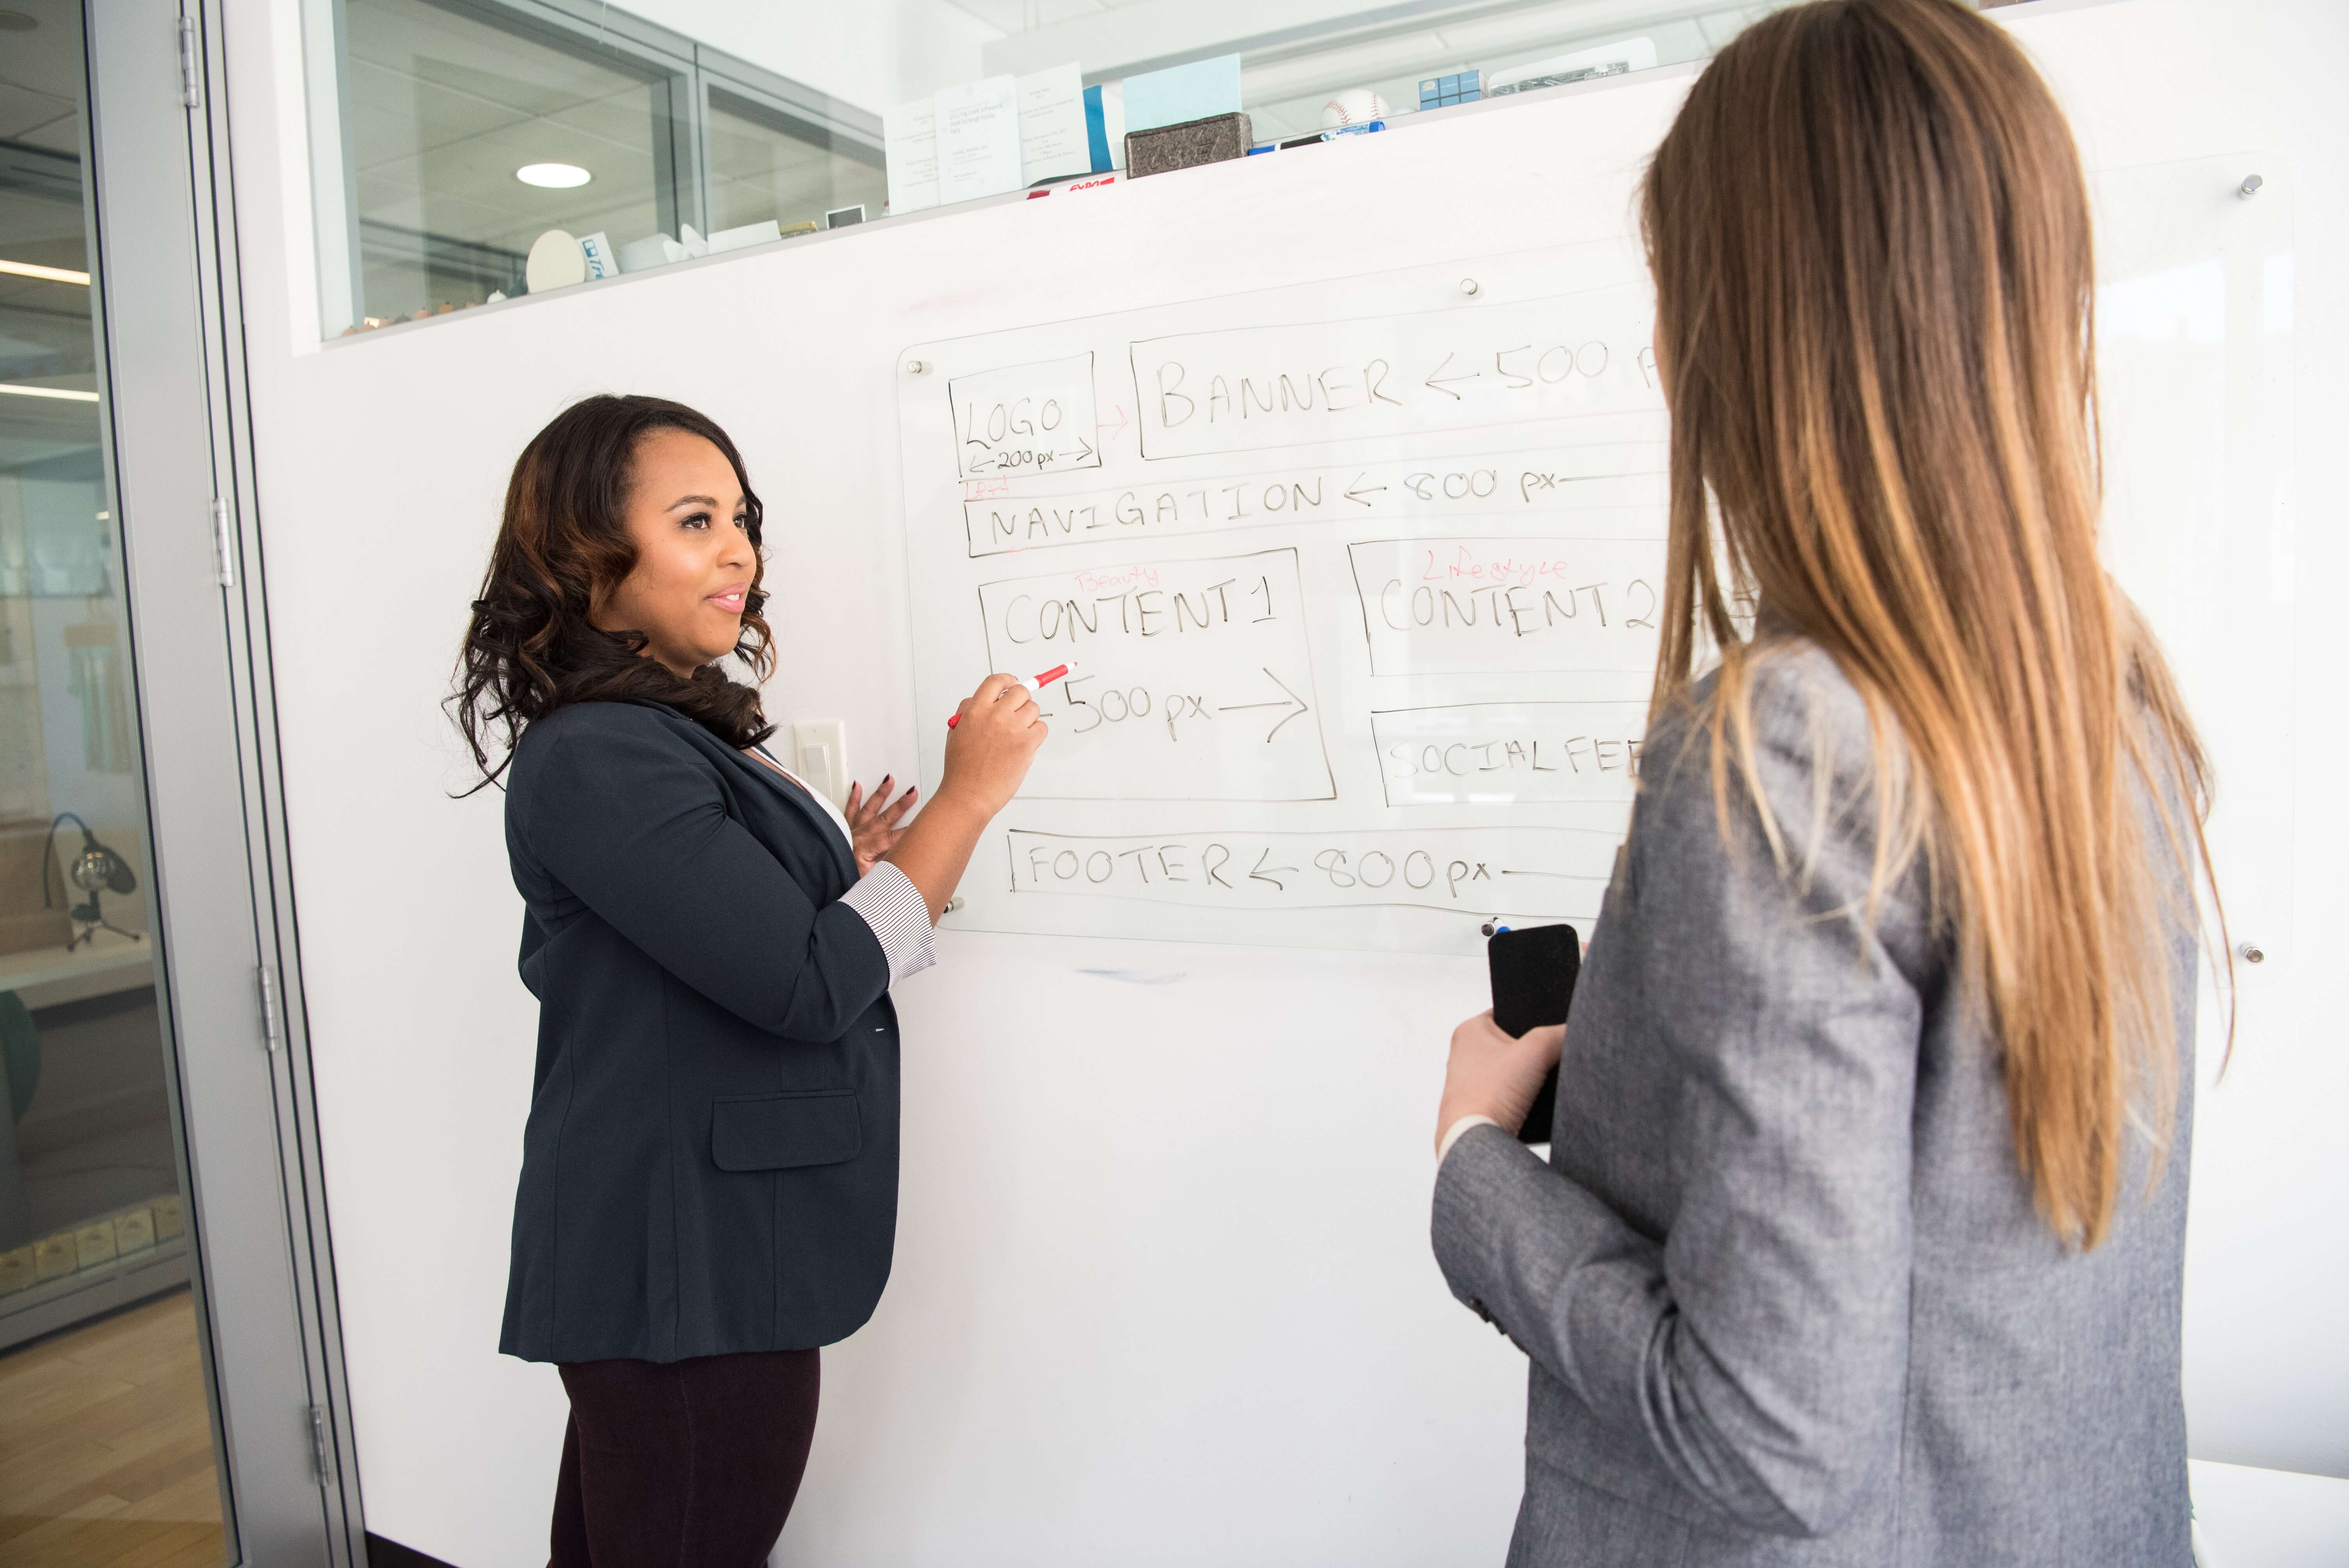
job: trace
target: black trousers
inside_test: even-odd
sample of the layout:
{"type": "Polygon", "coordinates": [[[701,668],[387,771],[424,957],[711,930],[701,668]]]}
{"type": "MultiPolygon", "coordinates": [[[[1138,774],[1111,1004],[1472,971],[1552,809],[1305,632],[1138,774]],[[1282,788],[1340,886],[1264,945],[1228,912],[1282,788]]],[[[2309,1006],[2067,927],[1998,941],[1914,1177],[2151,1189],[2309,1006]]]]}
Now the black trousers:
{"type": "Polygon", "coordinates": [[[670,1364],[616,1359],[558,1367],[571,1405],[553,1519],[550,1568],[761,1568],[792,1509],[810,1450],[820,1398],[819,1352],[809,1349],[698,1357],[670,1364]]]}

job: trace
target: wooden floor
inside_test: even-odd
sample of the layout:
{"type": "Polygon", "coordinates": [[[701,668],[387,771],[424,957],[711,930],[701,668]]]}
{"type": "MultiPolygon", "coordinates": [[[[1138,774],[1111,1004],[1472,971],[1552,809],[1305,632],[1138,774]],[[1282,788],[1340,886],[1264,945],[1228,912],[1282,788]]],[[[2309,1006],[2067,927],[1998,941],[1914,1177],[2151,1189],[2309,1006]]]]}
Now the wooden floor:
{"type": "Polygon", "coordinates": [[[218,1568],[225,1555],[212,1437],[191,1298],[184,1289],[96,1324],[0,1357],[0,1564],[9,1568],[218,1568]]]}

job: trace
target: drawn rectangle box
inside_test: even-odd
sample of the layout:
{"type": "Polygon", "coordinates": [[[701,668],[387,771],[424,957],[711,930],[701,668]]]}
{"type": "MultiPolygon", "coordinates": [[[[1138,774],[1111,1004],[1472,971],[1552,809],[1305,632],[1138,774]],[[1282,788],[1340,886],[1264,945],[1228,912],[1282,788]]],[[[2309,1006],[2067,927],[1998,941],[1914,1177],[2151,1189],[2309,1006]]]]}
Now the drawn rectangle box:
{"type": "Polygon", "coordinates": [[[1412,906],[1475,915],[1569,918],[1594,916],[1609,878],[1619,834],[1575,829],[1525,828],[1337,829],[1325,831],[1203,830],[1122,835],[1075,835],[1014,828],[1007,835],[1013,894],[1102,897],[1239,911],[1412,906]]]}
{"type": "Polygon", "coordinates": [[[1371,724],[1387,803],[1391,806],[1561,803],[1629,801],[1634,797],[1648,704],[1637,701],[1536,701],[1477,703],[1372,711],[1371,724]]]}
{"type": "Polygon", "coordinates": [[[1355,542],[1348,547],[1373,673],[1381,676],[1571,671],[1651,671],[1660,654],[1658,620],[1665,546],[1662,540],[1493,537],[1470,539],[1397,539],[1355,542]]]}
{"type": "Polygon", "coordinates": [[[1361,318],[1298,322],[1170,335],[1134,340],[1127,350],[1138,407],[1137,437],[1143,457],[1152,459],[1411,436],[1555,419],[1651,413],[1663,407],[1651,349],[1652,314],[1644,287],[1628,282],[1532,300],[1361,318]]]}
{"type": "Polygon", "coordinates": [[[1092,353],[979,371],[948,380],[947,389],[957,445],[957,476],[968,480],[1101,467],[1092,353]]]}
{"type": "Polygon", "coordinates": [[[1473,516],[1540,516],[1553,528],[1567,512],[1581,537],[1664,538],[1667,529],[1661,489],[1651,505],[1584,501],[1580,486],[1662,471],[1662,444],[1619,441],[1553,449],[1327,466],[1303,462],[1207,477],[1040,490],[999,477],[964,481],[962,507],[967,552],[972,559],[1123,537],[1164,538],[1309,522],[1473,516]]]}
{"type": "Polygon", "coordinates": [[[1334,799],[1335,785],[1320,723],[1296,548],[1281,548],[1237,555],[1108,562],[982,583],[978,593],[988,668],[1030,673],[1072,662],[1079,672],[1045,688],[1039,698],[1054,735],[1031,769],[1022,795],[1030,799],[1294,801],[1334,799]]]}

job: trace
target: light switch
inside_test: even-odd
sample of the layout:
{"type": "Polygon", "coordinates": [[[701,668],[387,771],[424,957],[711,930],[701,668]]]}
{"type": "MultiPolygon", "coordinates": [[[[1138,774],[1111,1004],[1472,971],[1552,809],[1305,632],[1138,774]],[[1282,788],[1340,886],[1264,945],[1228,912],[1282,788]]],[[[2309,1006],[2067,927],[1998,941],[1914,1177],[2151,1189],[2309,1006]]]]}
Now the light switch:
{"type": "Polygon", "coordinates": [[[844,810],[850,781],[850,772],[845,749],[843,721],[836,719],[794,723],[793,727],[793,769],[811,789],[819,793],[844,810]]]}

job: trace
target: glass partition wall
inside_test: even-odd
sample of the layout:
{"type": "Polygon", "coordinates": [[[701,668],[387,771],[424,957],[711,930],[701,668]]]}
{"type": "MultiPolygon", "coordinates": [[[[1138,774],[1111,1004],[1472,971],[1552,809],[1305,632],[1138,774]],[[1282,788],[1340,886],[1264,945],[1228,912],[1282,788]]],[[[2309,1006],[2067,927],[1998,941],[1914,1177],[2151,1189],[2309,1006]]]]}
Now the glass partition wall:
{"type": "Polygon", "coordinates": [[[827,215],[852,211],[876,219],[883,215],[887,192],[883,158],[877,146],[714,84],[708,92],[704,135],[710,228],[722,232],[772,219],[778,222],[779,235],[815,232],[827,215]]]}
{"type": "Polygon", "coordinates": [[[77,5],[6,0],[0,49],[0,1452],[47,1462],[0,1464],[0,1561],[222,1563],[227,1553],[208,1363],[193,1295],[191,1226],[152,910],[153,875],[120,534],[108,497],[107,429],[92,301],[97,289],[83,111],[83,47],[77,5]]]}
{"type": "Polygon", "coordinates": [[[1258,150],[1407,124],[1413,117],[1704,58],[1786,0],[1423,0],[1408,5],[1275,0],[1240,8],[1161,0],[896,0],[843,8],[801,0],[632,0],[626,9],[595,0],[304,0],[321,252],[323,329],[330,336],[444,315],[532,291],[532,249],[546,242],[535,288],[561,287],[936,205],[935,177],[920,196],[890,190],[893,150],[902,185],[920,146],[885,135],[886,124],[921,122],[935,92],[992,77],[1018,82],[1023,137],[1035,92],[1081,118],[1090,147],[1030,185],[1122,170],[1123,85],[1130,77],[1212,61],[1237,62],[1235,108],[1258,150]]]}
{"type": "Polygon", "coordinates": [[[350,1563],[365,1556],[308,1081],[307,1043],[279,801],[241,358],[217,15],[201,0],[0,0],[0,1563],[350,1563]]]}
{"type": "Polygon", "coordinates": [[[813,231],[843,208],[880,216],[883,187],[878,117],[597,0],[306,0],[305,45],[311,62],[313,173],[319,217],[323,327],[329,336],[455,312],[531,291],[531,250],[543,235],[560,232],[573,275],[541,273],[539,288],[581,281],[588,261],[570,254],[572,241],[596,246],[603,275],[709,251],[813,231]]]}
{"type": "Polygon", "coordinates": [[[369,315],[408,317],[419,310],[525,292],[524,266],[532,240],[548,229],[636,235],[676,227],[671,77],[623,54],[571,48],[515,14],[455,11],[421,0],[349,0],[344,10],[353,186],[361,295],[369,315]],[[515,178],[516,169],[554,165],[595,171],[592,182],[536,184],[515,178]]]}

